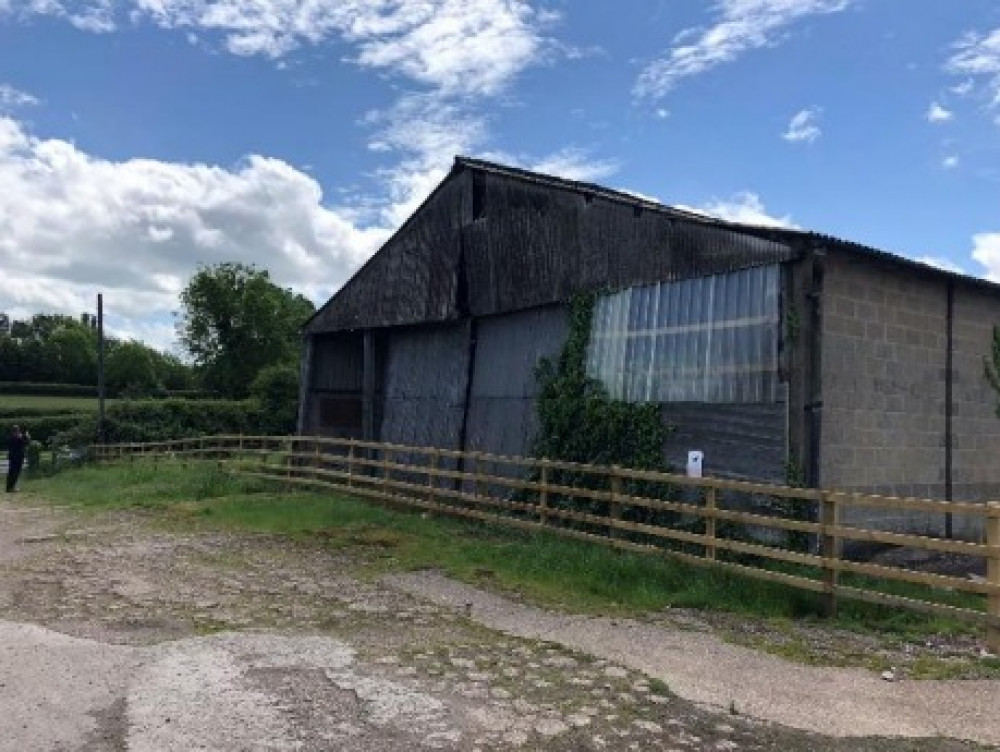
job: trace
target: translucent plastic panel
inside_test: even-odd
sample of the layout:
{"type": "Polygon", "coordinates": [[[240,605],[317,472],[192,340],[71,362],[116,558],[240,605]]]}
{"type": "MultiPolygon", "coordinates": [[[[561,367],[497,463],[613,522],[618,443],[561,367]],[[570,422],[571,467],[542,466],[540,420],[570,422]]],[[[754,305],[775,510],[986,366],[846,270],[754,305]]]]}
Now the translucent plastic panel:
{"type": "Polygon", "coordinates": [[[661,402],[688,401],[758,403],[777,400],[780,266],[771,265],[725,274],[632,288],[599,298],[595,307],[588,358],[588,374],[602,382],[613,397],[624,400],[661,402]]]}

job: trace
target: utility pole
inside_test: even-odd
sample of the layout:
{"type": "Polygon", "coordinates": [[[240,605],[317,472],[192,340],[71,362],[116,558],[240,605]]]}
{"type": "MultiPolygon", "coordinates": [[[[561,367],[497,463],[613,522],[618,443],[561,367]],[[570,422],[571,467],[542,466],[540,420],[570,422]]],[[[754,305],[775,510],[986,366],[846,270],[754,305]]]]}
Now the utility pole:
{"type": "Polygon", "coordinates": [[[98,417],[97,438],[98,444],[103,444],[105,437],[105,394],[104,361],[105,348],[103,314],[103,295],[99,293],[97,297],[98,361],[98,417]]]}

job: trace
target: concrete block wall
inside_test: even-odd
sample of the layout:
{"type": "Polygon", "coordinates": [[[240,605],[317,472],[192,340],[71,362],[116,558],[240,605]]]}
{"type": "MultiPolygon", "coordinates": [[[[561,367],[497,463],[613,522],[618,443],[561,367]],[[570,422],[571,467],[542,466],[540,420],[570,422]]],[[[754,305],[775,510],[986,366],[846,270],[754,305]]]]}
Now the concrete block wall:
{"type": "Polygon", "coordinates": [[[956,500],[982,501],[987,500],[1000,501],[1000,420],[997,416],[997,395],[985,378],[983,359],[991,351],[993,325],[1000,326],[1000,293],[965,285],[956,287],[954,313],[953,422],[953,495],[956,500]]]}
{"type": "MultiPolygon", "coordinates": [[[[1000,421],[996,414],[997,396],[984,377],[983,358],[990,350],[993,325],[1000,325],[1000,293],[977,284],[941,278],[872,260],[834,253],[827,259],[823,293],[821,486],[886,495],[948,499],[947,455],[948,289],[953,284],[951,436],[951,500],[962,501],[1000,500],[1000,421]]],[[[893,529],[942,534],[946,528],[945,515],[857,510],[848,519],[893,529]]],[[[974,540],[982,536],[982,519],[954,514],[951,523],[955,536],[974,540]]]]}
{"type": "MultiPolygon", "coordinates": [[[[820,486],[888,495],[945,498],[945,471],[947,331],[947,283],[896,267],[844,254],[831,254],[826,258],[822,298],[822,412],[820,486]]],[[[942,532],[944,523],[943,515],[899,514],[857,509],[853,518],[891,528],[923,532],[942,532]]]]}

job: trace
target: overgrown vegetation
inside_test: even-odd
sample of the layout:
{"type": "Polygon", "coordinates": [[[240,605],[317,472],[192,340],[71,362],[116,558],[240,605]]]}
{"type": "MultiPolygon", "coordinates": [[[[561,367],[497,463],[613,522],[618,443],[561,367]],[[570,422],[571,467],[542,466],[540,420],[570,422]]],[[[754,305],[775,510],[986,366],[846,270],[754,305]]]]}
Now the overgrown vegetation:
{"type": "Polygon", "coordinates": [[[997,405],[996,409],[997,417],[1000,417],[1000,326],[993,326],[991,351],[990,354],[984,358],[984,367],[985,375],[989,383],[997,393],[997,405]]]}
{"type": "MultiPolygon", "coordinates": [[[[285,423],[280,422],[282,416],[269,413],[267,406],[251,399],[241,401],[221,400],[194,400],[166,400],[122,401],[108,407],[105,424],[105,439],[110,443],[145,442],[221,434],[290,433],[294,428],[294,418],[284,414],[285,423]]],[[[87,446],[92,443],[97,432],[97,415],[90,414],[79,419],[68,428],[51,436],[50,442],[71,447],[87,446]]],[[[30,428],[35,424],[27,423],[30,428]]]]}
{"type": "MultiPolygon", "coordinates": [[[[121,399],[108,409],[104,434],[108,440],[133,442],[181,438],[202,434],[246,432],[280,434],[294,432],[298,401],[299,329],[314,309],[307,299],[272,282],[267,271],[235,262],[199,268],[183,291],[177,332],[194,363],[188,363],[136,341],[107,338],[104,373],[108,396],[121,399]],[[212,398],[189,406],[186,400],[212,398]]],[[[0,422],[26,425],[34,438],[48,446],[86,447],[96,439],[98,337],[95,316],[85,312],[79,319],[63,315],[38,314],[24,320],[9,321],[4,315],[0,338],[0,422]]]]}
{"type": "Polygon", "coordinates": [[[662,421],[658,405],[633,403],[612,399],[603,385],[586,374],[587,351],[596,296],[591,293],[578,295],[571,301],[569,332],[563,350],[554,358],[543,358],[537,366],[536,375],[540,388],[538,403],[539,430],[533,445],[534,456],[565,461],[610,465],[618,464],[634,468],[668,470],[663,459],[663,447],[670,430],[662,421]]]}

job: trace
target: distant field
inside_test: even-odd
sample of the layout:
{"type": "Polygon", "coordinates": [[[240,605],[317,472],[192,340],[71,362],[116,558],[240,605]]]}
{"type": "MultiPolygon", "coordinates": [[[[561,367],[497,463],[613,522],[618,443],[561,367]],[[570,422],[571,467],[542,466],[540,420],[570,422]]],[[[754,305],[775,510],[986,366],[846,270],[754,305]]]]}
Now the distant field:
{"type": "MultiPolygon", "coordinates": [[[[16,409],[26,409],[35,414],[39,414],[44,411],[50,414],[71,412],[96,411],[98,407],[97,399],[92,397],[56,396],[0,394],[0,412],[7,413],[16,409]]],[[[116,400],[107,400],[108,405],[116,400]]]]}

